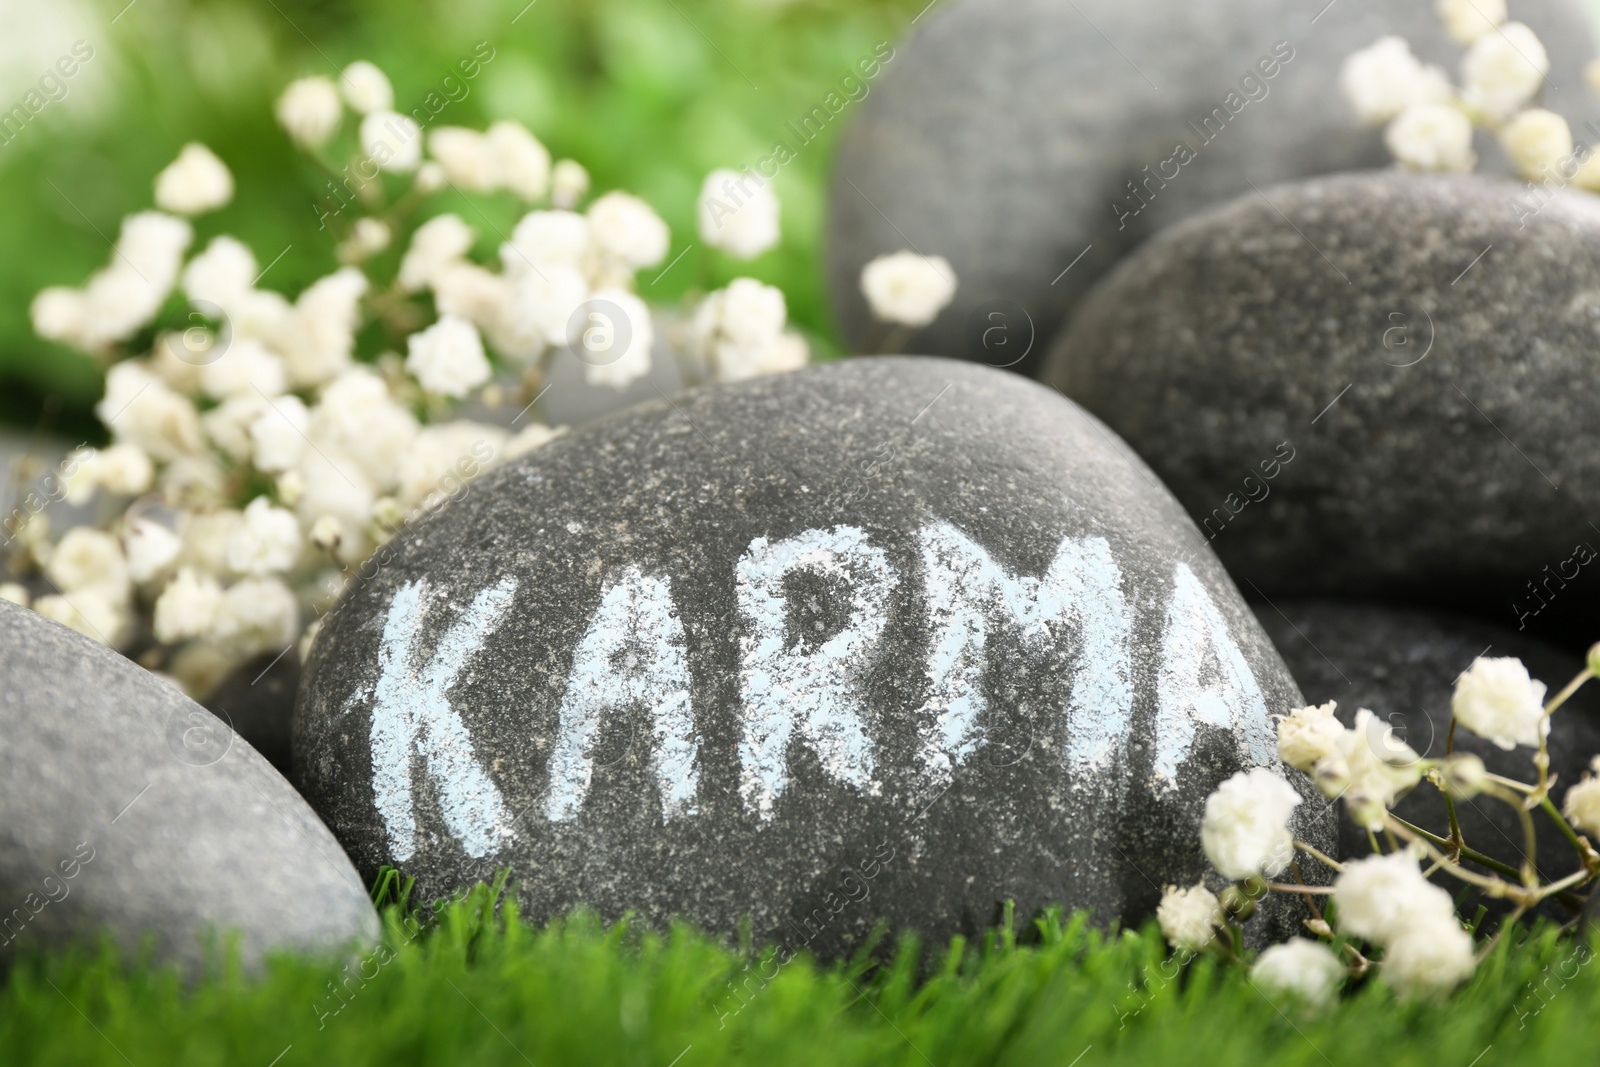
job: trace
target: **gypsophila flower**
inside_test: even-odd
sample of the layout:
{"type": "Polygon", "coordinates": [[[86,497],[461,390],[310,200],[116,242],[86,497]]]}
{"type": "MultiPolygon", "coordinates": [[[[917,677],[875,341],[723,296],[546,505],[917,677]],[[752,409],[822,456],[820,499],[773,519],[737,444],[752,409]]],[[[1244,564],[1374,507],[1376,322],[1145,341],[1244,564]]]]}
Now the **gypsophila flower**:
{"type": "Polygon", "coordinates": [[[666,225],[649,205],[641,199],[622,192],[611,192],[597,199],[587,210],[591,237],[598,254],[632,271],[658,265],[665,259],[670,243],[670,233],[666,225]]]}
{"type": "Polygon", "coordinates": [[[1470,120],[1456,108],[1444,105],[1424,104],[1410,107],[1391,123],[1385,133],[1385,143],[1395,160],[1408,169],[1423,171],[1454,172],[1470,172],[1476,164],[1476,158],[1472,148],[1472,128],[1470,120]]]}
{"type": "Polygon", "coordinates": [[[1441,770],[1441,778],[1445,792],[1456,800],[1467,800],[1481,793],[1490,783],[1489,773],[1481,758],[1471,753],[1457,753],[1450,757],[1441,770]]]}
{"type": "Polygon", "coordinates": [[[133,581],[142,584],[153,581],[163,573],[177,560],[182,547],[182,539],[168,528],[150,519],[137,517],[128,523],[123,534],[123,545],[129,574],[133,581]]]}
{"type": "Polygon", "coordinates": [[[1191,953],[1198,952],[1210,944],[1225,921],[1218,898],[1202,884],[1185,889],[1170,885],[1165,888],[1157,910],[1157,920],[1165,938],[1174,948],[1191,953]]]}
{"type": "Polygon", "coordinates": [[[443,214],[430,219],[416,230],[399,269],[398,283],[403,290],[416,291],[430,286],[433,280],[442,269],[461,260],[471,248],[474,240],[474,231],[455,214],[443,214]]]}
{"type": "Polygon", "coordinates": [[[1381,945],[1388,945],[1412,928],[1443,922],[1455,922],[1451,894],[1424,879],[1415,857],[1407,851],[1348,861],[1334,883],[1333,901],[1338,911],[1340,928],[1343,932],[1369,939],[1381,945]]]}
{"type": "Polygon", "coordinates": [[[725,168],[712,171],[704,180],[698,203],[698,228],[703,241],[712,247],[719,248],[739,259],[753,259],[777,244],[780,236],[780,205],[770,183],[759,177],[725,168]]]}
{"type": "Polygon", "coordinates": [[[1435,9],[1451,38],[1461,45],[1470,45],[1479,38],[1495,30],[1507,20],[1508,14],[1505,0],[1437,0],[1435,9]]]}
{"type": "Polygon", "coordinates": [[[1548,110],[1534,108],[1521,111],[1499,130],[1500,144],[1521,176],[1536,181],[1551,175],[1558,164],[1572,156],[1574,145],[1569,125],[1563,117],[1548,110]]]}
{"type": "Polygon", "coordinates": [[[431,327],[408,338],[407,370],[414,375],[425,391],[459,399],[489,380],[492,373],[477,330],[469,321],[446,314],[431,327]]]}
{"type": "Polygon", "coordinates": [[[1423,104],[1442,104],[1449,101],[1452,95],[1447,76],[1440,68],[1424,66],[1414,55],[1405,39],[1386,35],[1367,48],[1353,53],[1344,60],[1339,77],[1339,84],[1344,97],[1362,121],[1371,125],[1387,123],[1411,107],[1423,104]]]}
{"type": "Polygon", "coordinates": [[[551,174],[551,193],[552,203],[557,209],[572,210],[587,193],[590,187],[590,177],[588,171],[579,163],[570,159],[563,159],[554,164],[551,174]]]}
{"type": "Polygon", "coordinates": [[[1472,938],[1452,915],[1417,922],[1393,938],[1387,945],[1379,973],[1385,983],[1403,994],[1417,996],[1441,993],[1469,978],[1475,969],[1472,938]]]}
{"type": "Polygon", "coordinates": [[[107,373],[105,395],[95,408],[96,414],[116,440],[136,444],[158,461],[169,462],[199,450],[203,444],[199,415],[191,401],[173,392],[140,362],[129,360],[115,365],[107,373]]]}
{"type": "Polygon", "coordinates": [[[955,274],[948,261],[939,256],[923,256],[907,251],[877,257],[862,269],[861,287],[875,316],[882,320],[919,328],[929,325],[953,299],[957,285],[955,274]]]}
{"type": "Polygon", "coordinates": [[[299,609],[292,591],[277,579],[246,579],[225,590],[216,616],[214,631],[219,642],[241,661],[266,652],[280,652],[293,644],[299,636],[299,609]]]}
{"type": "Polygon", "coordinates": [[[194,257],[184,269],[181,278],[181,288],[192,303],[208,302],[215,304],[225,312],[240,306],[251,289],[258,272],[257,261],[248,247],[235,238],[224,235],[213,239],[200,254],[194,257]]]}
{"type": "Polygon", "coordinates": [[[432,129],[428,135],[428,151],[430,156],[442,166],[448,181],[463,191],[484,193],[495,191],[501,184],[501,171],[495,154],[485,136],[479,132],[465,127],[443,126],[432,129]]]}
{"type": "Polygon", "coordinates": [[[1600,756],[1591,762],[1591,773],[1568,789],[1563,804],[1563,813],[1572,825],[1579,830],[1592,835],[1600,835],[1600,776],[1600,756]]]}
{"type": "Polygon", "coordinates": [[[1341,735],[1336,750],[1319,760],[1313,769],[1313,777],[1324,796],[1343,797],[1350,816],[1360,825],[1373,829],[1382,828],[1385,814],[1400,794],[1420,782],[1424,770],[1420,756],[1368,709],[1359,709],[1352,729],[1341,735]]]}
{"type": "Polygon", "coordinates": [[[507,434],[499,428],[464,420],[455,421],[427,427],[419,432],[408,446],[400,461],[398,483],[400,507],[427,510],[489,469],[501,458],[507,434]]]}
{"type": "Polygon", "coordinates": [[[1326,704],[1299,708],[1280,721],[1277,728],[1277,750],[1281,759],[1290,766],[1308,773],[1319,760],[1337,750],[1346,730],[1335,716],[1336,702],[1331,701],[1326,704]]]}
{"type": "Polygon", "coordinates": [[[302,78],[291,83],[280,96],[275,109],[276,118],[295,144],[305,149],[314,150],[323,147],[337,129],[342,117],[342,107],[337,86],[329,78],[317,76],[302,78]]]}
{"type": "Polygon", "coordinates": [[[41,596],[32,604],[32,610],[44,617],[68,627],[83,635],[113,648],[119,648],[126,639],[130,630],[126,601],[94,588],[86,588],[67,594],[41,596]]]}
{"type": "Polygon", "coordinates": [[[154,466],[149,456],[135,444],[119,443],[98,451],[93,462],[96,480],[101,487],[114,494],[130,496],[141,494],[150,489],[154,476],[154,466]]]}
{"type": "Polygon", "coordinates": [[[1289,997],[1310,1008],[1320,1010],[1331,1005],[1346,975],[1346,968],[1325,945],[1303,938],[1293,938],[1286,942],[1270,947],[1260,956],[1251,969],[1251,983],[1271,1000],[1275,997],[1289,997]]]}
{"type": "Polygon", "coordinates": [[[364,154],[382,170],[399,173],[415,171],[421,165],[423,144],[421,129],[411,117],[392,111],[380,110],[367,115],[361,122],[359,136],[364,154]]]}
{"type": "Polygon", "coordinates": [[[1506,750],[1522,745],[1536,747],[1547,733],[1549,724],[1543,709],[1546,686],[1542,683],[1531,679],[1524,665],[1515,657],[1480,657],[1457,679],[1451,705],[1454,716],[1462,727],[1506,750]]]}
{"type": "Polygon", "coordinates": [[[1201,829],[1202,847],[1213,866],[1231,881],[1258,875],[1274,876],[1286,868],[1293,857],[1293,837],[1288,824],[1294,808],[1302,799],[1290,784],[1266,768],[1257,768],[1235,774],[1224,782],[1207,799],[1201,829]]]}
{"type": "Polygon", "coordinates": [[[36,333],[46,340],[83,346],[87,331],[87,311],[85,294],[78,290],[60,286],[44,289],[36,295],[30,306],[31,323],[36,333]]]}
{"type": "Polygon", "coordinates": [[[176,160],[157,176],[155,188],[155,200],[158,207],[176,214],[197,215],[221,208],[231,201],[234,191],[234,182],[230,171],[210,149],[199,143],[190,143],[183,148],[176,160]]]}
{"type": "Polygon", "coordinates": [[[551,179],[551,157],[544,145],[520,123],[504,120],[491,124],[485,136],[501,184],[514,195],[525,201],[531,202],[541,200],[549,191],[551,179]]]}
{"type": "Polygon", "coordinates": [[[93,588],[105,591],[115,599],[124,599],[130,593],[130,579],[122,548],[116,537],[102,531],[80,526],[69,530],[51,552],[44,568],[45,575],[62,593],[69,594],[93,588]]]}
{"type": "Polygon", "coordinates": [[[346,101],[353,110],[364,115],[391,109],[394,103],[393,90],[388,78],[379,68],[367,61],[357,61],[344,68],[340,78],[340,87],[346,101]]]}
{"type": "Polygon", "coordinates": [[[588,253],[590,245],[589,222],[585,217],[567,210],[533,211],[523,217],[513,230],[510,242],[501,248],[501,259],[507,274],[519,276],[525,273],[555,267],[581,268],[588,253]]]}
{"type": "Polygon", "coordinates": [[[297,388],[313,387],[331,380],[349,367],[361,318],[360,303],[370,287],[366,275],[352,267],[345,267],[319,280],[302,292],[274,335],[274,343],[283,356],[284,368],[290,385],[297,388]]]}
{"type": "Polygon", "coordinates": [[[650,372],[654,338],[652,321],[648,308],[636,295],[619,289],[600,289],[591,294],[588,315],[574,321],[572,335],[567,339],[584,365],[585,379],[589,385],[621,389],[650,372]]]}
{"type": "Polygon", "coordinates": [[[1509,22],[1473,41],[1462,61],[1462,100],[1492,120],[1507,120],[1536,96],[1551,68],[1546,50],[1532,29],[1520,22],[1509,22]]]}
{"type": "Polygon", "coordinates": [[[694,348],[715,372],[718,380],[734,381],[757,376],[762,358],[782,335],[787,319],[786,303],[782,291],[750,278],[736,279],[725,289],[711,293],[697,310],[691,325],[694,348]]]}
{"type": "Polygon", "coordinates": [[[259,394],[271,397],[282,394],[288,387],[287,373],[282,359],[258,341],[250,338],[238,338],[218,357],[202,369],[200,379],[202,391],[217,400],[240,394],[259,394]]]}
{"type": "Polygon", "coordinates": [[[233,573],[259,577],[288,571],[294,565],[302,546],[299,523],[292,512],[274,506],[267,497],[257,497],[244,510],[241,523],[232,531],[227,548],[228,567],[233,573]]]}
{"type": "Polygon", "coordinates": [[[266,403],[266,410],[251,421],[248,430],[253,465],[259,470],[270,473],[286,472],[295,467],[308,443],[307,433],[310,420],[308,409],[298,397],[289,395],[274,398],[266,403]]]}
{"type": "Polygon", "coordinates": [[[389,226],[381,220],[365,217],[356,221],[349,236],[337,247],[337,256],[343,264],[354,264],[362,262],[387,249],[392,241],[392,232],[389,226]]]}
{"type": "Polygon", "coordinates": [[[335,515],[322,515],[312,524],[308,536],[309,542],[322,551],[333,552],[339,545],[343,536],[343,523],[335,515]]]}
{"type": "Polygon", "coordinates": [[[0,599],[24,607],[30,607],[31,597],[27,588],[19,583],[12,582],[0,583],[0,599]]]}

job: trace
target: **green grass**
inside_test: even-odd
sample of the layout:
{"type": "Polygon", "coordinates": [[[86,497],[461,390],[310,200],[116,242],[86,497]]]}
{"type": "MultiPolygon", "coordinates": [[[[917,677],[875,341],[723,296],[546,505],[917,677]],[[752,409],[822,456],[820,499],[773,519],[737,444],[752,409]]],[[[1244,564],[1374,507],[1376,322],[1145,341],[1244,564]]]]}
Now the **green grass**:
{"type": "Polygon", "coordinates": [[[1173,979],[1154,928],[1101,934],[1083,917],[1046,916],[1019,936],[997,930],[981,944],[954,943],[927,954],[903,942],[891,962],[820,966],[803,956],[780,968],[682,927],[661,935],[579,914],[539,929],[521,920],[510,902],[495,911],[493,889],[481,885],[417,933],[393,904],[385,909],[386,949],[353,964],[281,957],[254,978],[228,968],[188,989],[169,971],[123,968],[110,953],[36,958],[21,964],[0,993],[0,1060],[35,1065],[100,1063],[146,1065],[449,1064],[786,1065],[1136,1064],[1209,1065],[1550,1065],[1588,1062],[1600,1044],[1600,969],[1588,968],[1593,953],[1547,927],[1496,949],[1474,980],[1444,1003],[1401,1004],[1371,981],[1321,1019],[1306,1019],[1254,990],[1241,970],[1201,961],[1173,979]]]}

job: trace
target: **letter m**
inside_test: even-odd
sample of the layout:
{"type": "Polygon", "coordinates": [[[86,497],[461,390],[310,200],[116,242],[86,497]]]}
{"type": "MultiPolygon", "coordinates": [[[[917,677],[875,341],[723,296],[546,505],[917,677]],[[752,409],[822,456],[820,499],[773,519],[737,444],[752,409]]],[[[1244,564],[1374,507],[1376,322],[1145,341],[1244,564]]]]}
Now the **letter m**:
{"type": "Polygon", "coordinates": [[[515,580],[508,577],[477,595],[459,619],[439,636],[431,655],[424,660],[420,653],[426,581],[404,584],[391,602],[379,652],[380,675],[375,688],[371,725],[372,770],[375,805],[384,822],[393,855],[398,862],[408,861],[416,852],[417,836],[412,776],[413,762],[420,756],[426,775],[436,788],[445,824],[470,857],[482,857],[493,851],[499,838],[510,836],[509,820],[499,792],[479,763],[465,726],[446,695],[510,605],[516,586],[515,580]]]}

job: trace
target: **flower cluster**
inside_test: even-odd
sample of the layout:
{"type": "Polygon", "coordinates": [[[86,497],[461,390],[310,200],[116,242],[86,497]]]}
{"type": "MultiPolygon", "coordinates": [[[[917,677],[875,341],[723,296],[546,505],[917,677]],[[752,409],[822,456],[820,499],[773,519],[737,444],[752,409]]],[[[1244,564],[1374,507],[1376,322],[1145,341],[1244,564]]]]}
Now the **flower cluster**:
{"type": "MultiPolygon", "coordinates": [[[[1185,955],[1208,951],[1237,961],[1244,951],[1239,928],[1269,891],[1298,895],[1309,911],[1304,924],[1317,940],[1298,938],[1264,951],[1251,969],[1253,983],[1316,1010],[1330,1004],[1345,981],[1375,968],[1381,980],[1405,996],[1442,995],[1472,975],[1480,956],[1446,889],[1429,880],[1438,874],[1451,877],[1515,906],[1499,937],[1529,908],[1600,877],[1600,855],[1580,833],[1600,834],[1600,777],[1590,775],[1568,788],[1561,812],[1550,801],[1548,738],[1551,715],[1586,681],[1600,676],[1600,645],[1596,645],[1585,668],[1553,699],[1516,658],[1476,658],[1455,682],[1447,752],[1440,758],[1422,758],[1369,710],[1359,709],[1346,728],[1332,703],[1295,709],[1277,721],[1278,757],[1330,800],[1343,800],[1347,814],[1367,831],[1374,855],[1341,863],[1294,837],[1290,823],[1301,794],[1280,775],[1260,767],[1236,774],[1219,785],[1207,801],[1199,833],[1205,856],[1228,885],[1219,896],[1205,885],[1166,888],[1156,917],[1169,944],[1185,955]],[[1531,813],[1539,809],[1556,822],[1579,856],[1577,872],[1544,885],[1529,862],[1519,871],[1467,846],[1453,804],[1479,795],[1514,807],[1525,830],[1524,855],[1534,855],[1531,813]],[[1489,773],[1479,757],[1452,752],[1458,728],[1506,749],[1532,747],[1537,781],[1529,785],[1489,773]],[[1396,801],[1425,782],[1447,794],[1451,825],[1441,835],[1413,825],[1394,813],[1396,801]],[[1337,873],[1331,888],[1306,884],[1295,859],[1300,851],[1337,873]],[[1319,898],[1332,902],[1326,915],[1315,904],[1319,898]],[[1269,881],[1291,871],[1293,883],[1269,881]]],[[[1600,756],[1591,765],[1600,774],[1600,756]]]]}
{"type": "MultiPolygon", "coordinates": [[[[236,666],[260,654],[279,655],[315,636],[305,621],[328,611],[362,564],[403,525],[487,470],[546,443],[561,432],[529,414],[555,353],[575,352],[592,387],[622,388],[649,372],[659,337],[672,340],[686,380],[732,381],[798,368],[810,358],[806,341],[789,327],[783,292],[746,277],[663,315],[673,328],[662,330],[634,289],[636,273],[665,264],[672,234],[649,203],[620,190],[590,198],[589,173],[574,160],[557,160],[531,132],[516,122],[423,130],[396,109],[388,76],[371,63],[356,62],[334,78],[304,77],[285,88],[274,111],[290,142],[324,172],[345,175],[339,210],[321,215],[337,237],[332,270],[291,299],[262,283],[263,267],[248,245],[224,233],[196,246],[194,219],[230,204],[235,180],[226,164],[202,144],[188,144],[154,182],[155,208],[126,218],[109,262],[80,288],[46,288],[31,305],[37,333],[90,354],[105,368],[105,392],[95,411],[113,444],[69,456],[64,497],[72,504],[98,506],[100,521],[51,536],[45,513],[20,530],[0,594],[126,652],[201,698],[236,666]],[[475,257],[486,237],[458,215],[425,210],[444,189],[471,196],[510,196],[526,212],[485,262],[475,257]],[[458,408],[468,400],[491,417],[464,418],[458,408]]],[[[698,209],[704,242],[738,259],[754,258],[779,240],[779,203],[771,188],[730,170],[708,176],[698,209]]]]}
{"type": "MultiPolygon", "coordinates": [[[[1346,58],[1339,77],[1343,94],[1362,122],[1386,126],[1385,142],[1393,158],[1404,168],[1422,171],[1471,172],[1477,163],[1472,143],[1474,126],[1492,131],[1518,174],[1532,181],[1554,181],[1600,191],[1600,159],[1575,148],[1570,128],[1564,117],[1535,105],[1551,69],[1548,52],[1528,25],[1510,20],[1505,0],[1438,0],[1437,11],[1451,37],[1466,50],[1460,63],[1460,86],[1453,85],[1445,69],[1423,64],[1401,37],[1387,36],[1346,58]]],[[[1600,65],[1590,70],[1591,84],[1600,76],[1600,65]]]]}

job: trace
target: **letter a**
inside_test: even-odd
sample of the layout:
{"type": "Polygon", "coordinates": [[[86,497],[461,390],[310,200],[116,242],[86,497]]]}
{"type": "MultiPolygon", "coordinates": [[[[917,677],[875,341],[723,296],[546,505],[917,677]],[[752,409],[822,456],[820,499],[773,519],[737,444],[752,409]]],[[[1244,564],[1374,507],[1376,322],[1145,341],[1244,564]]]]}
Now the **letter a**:
{"type": "Polygon", "coordinates": [[[375,688],[371,725],[372,770],[375,805],[384,821],[394,858],[401,863],[415,855],[417,834],[411,776],[413,758],[419,754],[424,758],[426,771],[436,786],[445,824],[470,857],[482,857],[494,850],[496,838],[510,835],[509,821],[500,794],[479,763],[464,724],[445,695],[510,604],[517,584],[508,577],[477,595],[462,617],[440,638],[426,666],[417,662],[417,646],[426,582],[421,580],[403,585],[390,605],[379,652],[380,676],[375,688]]]}
{"type": "Polygon", "coordinates": [[[1159,783],[1174,789],[1178,770],[1189,755],[1199,723],[1231,730],[1253,765],[1270,767],[1277,764],[1275,736],[1260,687],[1210,596],[1185,562],[1176,564],[1174,590],[1167,612],[1162,661],[1158,681],[1154,774],[1159,783]]]}
{"type": "Polygon", "coordinates": [[[643,704],[654,722],[652,744],[664,822],[679,814],[693,814],[698,777],[695,761],[697,746],[692,715],[684,629],[673,608],[669,581],[645,576],[633,565],[602,593],[599,609],[575,651],[559,713],[559,735],[550,763],[550,788],[544,811],[551,822],[567,822],[575,819],[589,792],[594,767],[588,752],[601,725],[602,716],[643,704]]]}
{"type": "Polygon", "coordinates": [[[889,592],[898,579],[883,550],[868,544],[864,531],[843,525],[829,530],[813,529],[774,544],[762,536],[754,539],[736,567],[737,596],[746,629],[741,638],[741,685],[744,721],[740,746],[741,792],[747,808],[770,821],[774,804],[788,783],[787,750],[795,734],[814,750],[827,774],[860,789],[872,787],[873,746],[864,726],[862,687],[887,620],[889,592]],[[786,576],[800,570],[845,582],[849,616],[841,630],[810,651],[785,641],[787,617],[786,576]]]}

